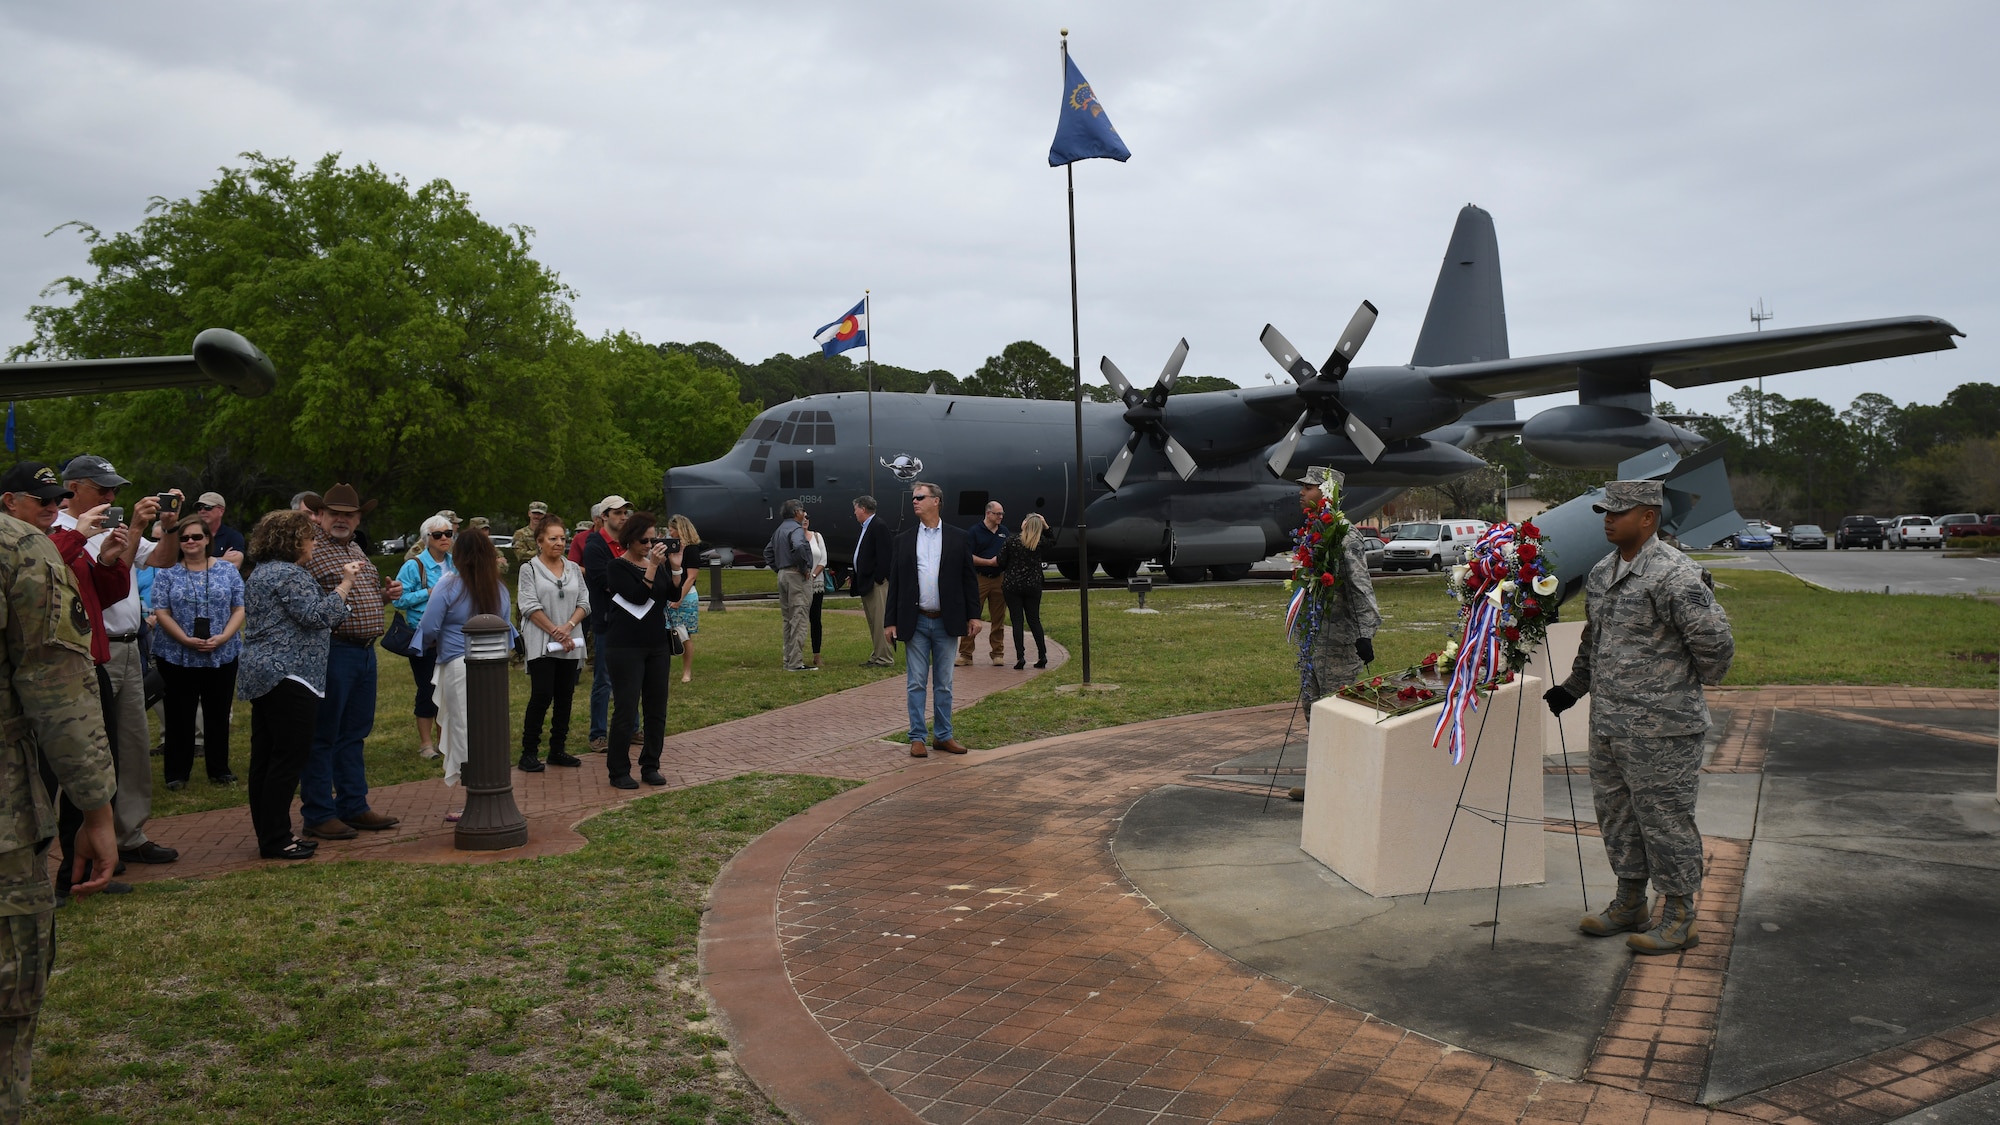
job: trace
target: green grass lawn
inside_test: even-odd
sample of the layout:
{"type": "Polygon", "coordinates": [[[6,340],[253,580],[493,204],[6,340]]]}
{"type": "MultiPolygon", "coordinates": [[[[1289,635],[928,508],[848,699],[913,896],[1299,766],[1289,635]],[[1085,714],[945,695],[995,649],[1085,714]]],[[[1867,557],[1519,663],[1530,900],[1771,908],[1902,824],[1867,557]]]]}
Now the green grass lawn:
{"type": "Polygon", "coordinates": [[[615,1121],[748,1123],[783,1120],[734,1067],[702,1004],[695,954],[703,898],[720,865],[761,831],[853,783],[806,777],[748,776],[621,805],[582,826],[590,845],[574,855],[464,867],[381,863],[307,863],[206,880],[149,884],[131,895],[78,902],[60,912],[60,957],[37,1037],[31,1121],[51,1123],[166,1121],[355,1123],[615,1121]]]}

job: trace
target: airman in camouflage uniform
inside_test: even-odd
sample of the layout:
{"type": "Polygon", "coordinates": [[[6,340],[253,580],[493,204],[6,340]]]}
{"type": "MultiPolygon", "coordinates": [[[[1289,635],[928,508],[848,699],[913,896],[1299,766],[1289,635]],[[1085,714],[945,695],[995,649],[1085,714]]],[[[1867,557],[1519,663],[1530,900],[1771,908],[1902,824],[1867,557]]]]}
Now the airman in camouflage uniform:
{"type": "MultiPolygon", "coordinates": [[[[1366,664],[1373,661],[1372,638],[1382,622],[1370,579],[1361,535],[1351,528],[1343,543],[1343,570],[1332,601],[1322,608],[1311,654],[1312,666],[1305,688],[1308,704],[1362,678],[1366,664]]],[[[1302,512],[1318,512],[1328,483],[1337,489],[1342,475],[1329,468],[1314,466],[1298,479],[1302,512]]]]}
{"type": "Polygon", "coordinates": [[[1609,862],[1620,883],[1617,899],[1603,912],[1584,917],[1579,928],[1597,937],[1633,930],[1626,943],[1642,953],[1664,953],[1699,944],[1693,901],[1702,881],[1702,841],[1693,816],[1704,741],[1710,720],[1701,686],[1720,683],[1735,651],[1728,618],[1709,590],[1700,567],[1656,536],[1664,492],[1659,481],[1614,481],[1594,510],[1604,514],[1607,539],[1619,548],[1593,567],[1586,581],[1588,618],[1570,677],[1544,694],[1552,712],[1559,715],[1587,692],[1592,698],[1589,761],[1597,815],[1609,862]],[[1651,928],[1645,887],[1648,879],[1665,899],[1660,924],[1651,928]]]}
{"type": "Polygon", "coordinates": [[[112,758],[90,651],[89,621],[68,569],[45,531],[11,516],[0,513],[0,686],[0,876],[0,1122],[19,1122],[28,1097],[33,1036],[53,959],[55,894],[47,873],[46,851],[57,829],[55,810],[42,776],[50,772],[86,817],[78,839],[78,872],[84,860],[96,859],[96,875],[71,887],[79,898],[107,886],[117,858],[111,801],[115,791],[112,758]]]}
{"type": "Polygon", "coordinates": [[[537,554],[536,540],[549,510],[546,502],[534,501],[528,505],[528,522],[513,533],[510,548],[517,563],[524,564],[537,554]]]}

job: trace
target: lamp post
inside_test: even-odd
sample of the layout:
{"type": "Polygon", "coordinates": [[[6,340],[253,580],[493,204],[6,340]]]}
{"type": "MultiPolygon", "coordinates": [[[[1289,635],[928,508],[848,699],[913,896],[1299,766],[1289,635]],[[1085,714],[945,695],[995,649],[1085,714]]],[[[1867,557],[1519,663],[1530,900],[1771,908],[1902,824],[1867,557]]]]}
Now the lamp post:
{"type": "Polygon", "coordinates": [[[515,802],[512,789],[509,726],[508,671],[511,654],[508,622],[497,615],[479,614],[464,624],[466,644],[466,730],[468,758],[460,774],[466,790],[466,805],[456,829],[454,847],[460,850],[497,850],[525,845],[528,838],[527,825],[515,802]]]}

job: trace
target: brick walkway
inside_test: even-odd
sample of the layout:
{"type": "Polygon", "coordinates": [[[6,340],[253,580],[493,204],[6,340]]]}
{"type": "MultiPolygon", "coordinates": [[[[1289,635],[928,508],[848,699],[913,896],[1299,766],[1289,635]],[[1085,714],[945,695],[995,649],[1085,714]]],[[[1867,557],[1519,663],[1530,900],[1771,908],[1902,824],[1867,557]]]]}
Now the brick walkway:
{"type": "MultiPolygon", "coordinates": [[[[769,712],[671,736],[665,742],[662,766],[672,788],[686,787],[749,772],[807,773],[857,779],[875,778],[912,764],[905,746],[880,740],[907,727],[905,681],[895,676],[769,712]]],[[[396,828],[346,841],[322,841],[319,860],[354,858],[439,863],[476,863],[570,852],[584,845],[574,826],[602,809],[660,791],[649,787],[628,791],[611,788],[600,755],[587,755],[578,769],[549,768],[538,775],[512,771],[515,802],[529,822],[529,845],[495,852],[460,852],[453,847],[454,828],[443,815],[464,805],[464,791],[431,779],[371,790],[371,807],[402,819],[396,828]]],[[[165,865],[127,864],[126,882],[143,882],[217,874],[279,862],[259,859],[246,807],[233,807],[153,820],[147,827],[153,838],[169,841],[181,851],[180,861],[165,865]]],[[[954,705],[961,708],[1040,673],[986,664],[983,650],[973,665],[954,669],[954,705]]],[[[1051,640],[1048,646],[1051,669],[1066,663],[1068,652],[1051,640]]]]}
{"type": "MultiPolygon", "coordinates": [[[[1699,1123],[1728,1121],[1877,1122],[1981,1084],[2000,1073],[2000,1018],[1981,1020],[1713,1108],[1691,1105],[1706,1072],[1748,850],[1744,842],[1711,837],[1701,948],[1641,962],[1629,973],[1582,1081],[1570,1081],[1464,1051],[1247,968],[1188,933],[1133,889],[1110,854],[1119,820],[1135,800],[1163,784],[1190,784],[1219,762],[1278,741],[1289,706],[1163,720],[1029,744],[875,782],[837,797],[771,831],[735,859],[717,883],[703,931],[703,974],[746,1072],[796,1119],[819,1123],[1314,1121],[1699,1123]]],[[[1714,702],[1725,729],[1711,772],[1760,771],[1774,709],[1837,711],[1864,708],[1991,708],[1992,692],[1820,688],[1717,692],[1714,702]]]]}

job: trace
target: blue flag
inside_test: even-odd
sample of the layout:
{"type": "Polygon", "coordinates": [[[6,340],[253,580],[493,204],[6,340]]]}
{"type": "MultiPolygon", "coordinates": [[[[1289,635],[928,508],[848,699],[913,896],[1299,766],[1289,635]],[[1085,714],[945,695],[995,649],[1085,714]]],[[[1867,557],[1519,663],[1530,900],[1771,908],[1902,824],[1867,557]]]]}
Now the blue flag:
{"type": "Polygon", "coordinates": [[[1122,162],[1129,158],[1130,152],[1113,127],[1089,84],[1081,74],[1074,61],[1065,54],[1066,76],[1057,132],[1049,154],[1049,165],[1054,167],[1092,158],[1110,158],[1122,162]]]}
{"type": "Polygon", "coordinates": [[[815,342],[821,346],[824,355],[831,356],[851,349],[865,346],[867,342],[867,301],[865,297],[863,302],[859,303],[839,319],[820,328],[814,335],[815,342]]]}

